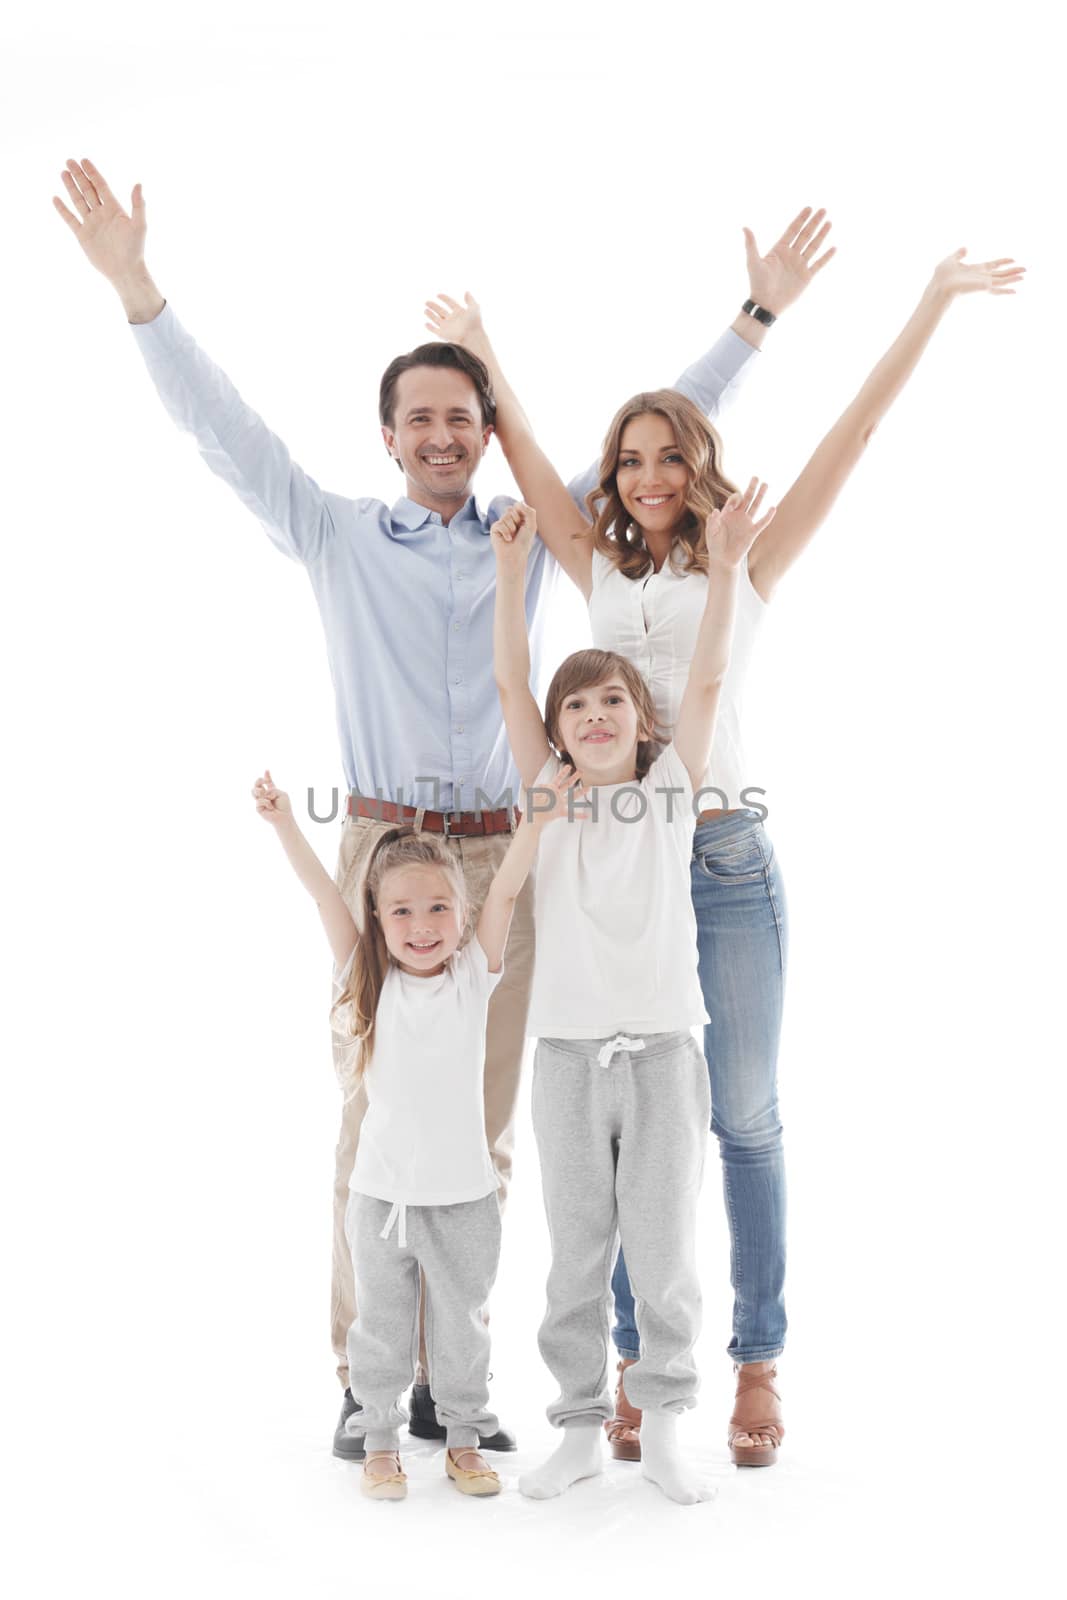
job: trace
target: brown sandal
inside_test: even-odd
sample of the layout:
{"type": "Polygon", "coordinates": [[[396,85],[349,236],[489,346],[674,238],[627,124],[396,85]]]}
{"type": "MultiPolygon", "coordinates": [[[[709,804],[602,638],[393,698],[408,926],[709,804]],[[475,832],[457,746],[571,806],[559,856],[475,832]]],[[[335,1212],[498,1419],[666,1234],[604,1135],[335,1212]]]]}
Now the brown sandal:
{"type": "Polygon", "coordinates": [[[621,1359],[618,1364],[619,1379],[615,1395],[615,1416],[604,1424],[613,1459],[640,1462],[641,1456],[640,1431],[642,1412],[630,1404],[625,1392],[623,1376],[624,1370],[636,1363],[631,1359],[621,1359]]]}
{"type": "MultiPolygon", "coordinates": [[[[730,1419],[728,1441],[732,1459],[737,1466],[752,1467],[769,1466],[775,1464],[780,1443],[784,1438],[785,1430],[776,1406],[774,1419],[742,1421],[735,1413],[730,1419]],[[774,1441],[771,1445],[736,1445],[733,1440],[744,1434],[751,1438],[757,1435],[770,1435],[774,1441]]],[[[744,1367],[738,1369],[735,1399],[757,1388],[767,1389],[777,1402],[781,1398],[772,1381],[777,1375],[777,1368],[773,1365],[767,1372],[747,1373],[744,1367]]]]}

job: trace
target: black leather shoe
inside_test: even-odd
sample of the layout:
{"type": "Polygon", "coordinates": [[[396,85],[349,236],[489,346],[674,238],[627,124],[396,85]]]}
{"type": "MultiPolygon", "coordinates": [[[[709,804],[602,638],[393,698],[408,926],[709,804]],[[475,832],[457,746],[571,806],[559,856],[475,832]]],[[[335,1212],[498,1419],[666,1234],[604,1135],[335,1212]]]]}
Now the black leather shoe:
{"type": "Polygon", "coordinates": [[[363,1435],[350,1435],[346,1429],[347,1418],[362,1410],[361,1405],[354,1400],[350,1389],[345,1389],[341,1415],[334,1436],[332,1452],[334,1456],[351,1461],[362,1461],[365,1457],[365,1441],[363,1435]]]}
{"type": "MultiPolygon", "coordinates": [[[[430,1388],[426,1385],[416,1384],[412,1388],[409,1406],[409,1433],[418,1438],[443,1441],[446,1437],[446,1428],[438,1422],[430,1388]]],[[[516,1437],[506,1428],[500,1427],[493,1435],[479,1435],[480,1449],[509,1453],[517,1449],[516,1437]]]]}

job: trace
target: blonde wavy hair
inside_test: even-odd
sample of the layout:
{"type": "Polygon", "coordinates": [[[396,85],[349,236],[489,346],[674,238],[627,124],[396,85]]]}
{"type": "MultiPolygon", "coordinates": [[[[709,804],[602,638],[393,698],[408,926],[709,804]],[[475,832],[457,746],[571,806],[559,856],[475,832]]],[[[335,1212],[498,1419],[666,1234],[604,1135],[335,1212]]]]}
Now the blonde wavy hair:
{"type": "Polygon", "coordinates": [[[560,759],[577,770],[577,762],[563,745],[559,725],[559,713],[567,698],[578,691],[597,687],[616,677],[623,683],[635,705],[639,724],[648,736],[637,743],[636,775],[639,780],[646,775],[657,755],[659,745],[669,742],[669,734],[658,725],[652,695],[644,679],[636,667],[625,658],[614,652],[590,648],[573,653],[562,662],[551,680],[546,696],[544,719],[547,737],[560,759]]]}
{"type": "Polygon", "coordinates": [[[468,920],[468,899],[460,864],[443,839],[405,826],[386,830],[376,842],[365,863],[361,881],[357,921],[359,933],[346,987],[331,1009],[330,1020],[335,1033],[346,1047],[341,1077],[347,1100],[356,1092],[373,1055],[377,1007],[389,967],[396,964],[389,951],[377,912],[384,880],[393,869],[414,866],[431,866],[441,869],[449,879],[457,898],[460,914],[461,940],[468,920]]]}
{"type": "Polygon", "coordinates": [[[636,394],[620,408],[611,424],[603,446],[597,484],[586,497],[586,508],[591,520],[594,548],[613,561],[629,579],[640,579],[652,569],[653,563],[639,527],[632,522],[616,487],[622,436],[628,423],[644,415],[661,415],[673,429],[678,451],[687,469],[685,508],[673,531],[670,563],[677,572],[698,571],[707,574],[708,566],[703,540],[706,518],[713,509],[720,509],[736,488],[722,471],[723,444],[717,432],[695,404],[675,390],[664,389],[636,394]]]}

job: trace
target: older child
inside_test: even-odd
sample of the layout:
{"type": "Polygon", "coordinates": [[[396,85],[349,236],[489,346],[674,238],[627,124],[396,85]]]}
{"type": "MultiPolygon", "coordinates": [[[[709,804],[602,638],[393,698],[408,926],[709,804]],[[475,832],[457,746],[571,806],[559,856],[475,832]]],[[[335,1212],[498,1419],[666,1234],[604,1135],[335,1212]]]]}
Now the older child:
{"type": "MultiPolygon", "coordinates": [[[[772,526],[754,543],[739,579],[738,608],[729,670],[723,686],[690,869],[701,981],[709,1019],[704,1038],[726,1205],[735,1311],[728,1352],[736,1367],[737,1393],[726,1436],[736,1465],[759,1468],[775,1463],[785,1433],[774,1365],[785,1342],[786,1197],[782,1126],[778,1107],[777,1060],[788,943],[788,922],[782,868],[758,812],[747,805],[743,705],[744,680],[767,606],[779,582],[810,543],[950,308],[963,296],[1014,294],[1026,271],[1007,257],[971,264],[961,248],[938,263],[905,325],[782,498],[772,526]]],[[[463,307],[448,298],[427,308],[434,332],[462,343],[488,365],[497,402],[497,433],[521,492],[538,510],[540,535],[588,600],[593,642],[632,661],[648,684],[662,726],[674,723],[710,580],[701,552],[708,503],[721,505],[730,491],[717,432],[682,394],[664,390],[638,394],[618,411],[607,433],[597,483],[587,500],[594,522],[592,533],[559,483],[496,359],[471,296],[463,307]]],[[[753,297],[739,325],[780,312],[830,257],[816,254],[829,226],[805,210],[761,262],[748,245],[753,297]]],[[[616,1342],[621,1360],[617,1412],[607,1425],[615,1456],[640,1460],[640,1411],[628,1398],[629,1370],[640,1352],[625,1252],[615,1268],[616,1342]]]]}
{"type": "Polygon", "coordinates": [[[403,827],[384,831],[369,856],[363,881],[362,934],[334,883],[297,825],[289,801],[266,771],[253,788],[258,813],[271,823],[295,871],[317,903],[336,964],[332,1025],[345,1042],[344,1088],[351,1094],[364,1079],[369,1106],[351,1182],[345,1229],[353,1257],[359,1312],[348,1334],[348,1358],[367,1447],[361,1488],[374,1499],[403,1499],[407,1482],[399,1457],[400,1396],[412,1381],[417,1353],[420,1268],[427,1282],[426,1337],[434,1374],[437,1413],[447,1430],[446,1473],[466,1495],[498,1494],[502,1483],[478,1451],[479,1435],[493,1434],[498,1424],[488,1411],[489,1336],[482,1314],[496,1275],[500,1237],[497,1180],[487,1146],[482,1102],[486,1015],[490,995],[503,974],[503,956],[515,901],[528,875],[542,829],[558,812],[575,780],[561,775],[550,787],[550,799],[530,825],[520,825],[487,894],[474,937],[462,945],[468,914],[463,878],[442,840],[403,827]]]}
{"type": "Polygon", "coordinates": [[[727,667],[738,567],[774,512],[758,516],[766,487],[754,481],[706,518],[704,534],[708,564],[714,570],[673,740],[655,757],[656,722],[652,698],[637,669],[614,652],[582,651],[564,661],[548,689],[544,719],[529,688],[529,654],[523,605],[525,563],[536,528],[532,510],[515,506],[491,529],[497,561],[495,668],[509,739],[524,785],[556,784],[569,766],[580,778],[582,826],[557,826],[545,839],[535,885],[538,940],[529,1030],[538,1035],[532,1106],[552,1249],[547,1308],[538,1343],[561,1391],[548,1420],[565,1430],[563,1442],[543,1467],[520,1478],[520,1491],[538,1499],[555,1495],[602,1468],[600,1424],[612,1415],[606,1384],[610,1282],[617,1237],[623,1242],[634,1288],[643,1354],[627,1376],[631,1393],[645,1411],[643,1473],[678,1503],[696,1503],[712,1493],[680,1459],[675,1434],[676,1414],[693,1404],[698,1381],[692,1353],[699,1327],[700,1296],[694,1248],[696,1202],[702,1175],[711,1102],[706,1067],[690,1029],[705,1022],[688,870],[695,824],[694,795],[706,768],[721,680],[727,667]]]}

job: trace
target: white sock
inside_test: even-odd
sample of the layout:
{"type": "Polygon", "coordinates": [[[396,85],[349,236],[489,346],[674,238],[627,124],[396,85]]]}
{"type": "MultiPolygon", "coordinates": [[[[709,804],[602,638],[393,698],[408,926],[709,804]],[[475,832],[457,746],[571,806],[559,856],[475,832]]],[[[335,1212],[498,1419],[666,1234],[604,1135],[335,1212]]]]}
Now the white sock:
{"type": "Polygon", "coordinates": [[[603,1471],[603,1456],[601,1440],[601,1429],[598,1418],[595,1424],[575,1425],[564,1429],[562,1442],[541,1467],[520,1476],[518,1486],[521,1493],[531,1498],[546,1499],[559,1495],[579,1480],[598,1474],[603,1471]]]}
{"type": "Polygon", "coordinates": [[[693,1504],[712,1499],[718,1492],[713,1485],[701,1479],[681,1458],[677,1441],[677,1418],[673,1413],[644,1411],[641,1428],[641,1464],[643,1476],[655,1484],[671,1499],[681,1504],[693,1504]]]}

